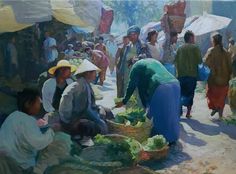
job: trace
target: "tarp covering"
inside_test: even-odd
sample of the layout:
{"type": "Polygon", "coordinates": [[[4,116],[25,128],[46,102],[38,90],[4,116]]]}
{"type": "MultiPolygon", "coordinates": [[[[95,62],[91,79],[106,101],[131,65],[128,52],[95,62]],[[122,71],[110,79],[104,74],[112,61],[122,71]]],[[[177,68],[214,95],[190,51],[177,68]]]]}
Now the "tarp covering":
{"type": "Polygon", "coordinates": [[[182,33],[178,36],[182,38],[187,30],[191,30],[196,36],[200,36],[204,34],[205,34],[219,30],[220,30],[227,27],[230,23],[232,19],[225,17],[204,13],[204,14],[191,23],[190,25],[183,29],[182,33]]]}
{"type": "Polygon", "coordinates": [[[10,5],[12,8],[14,12],[16,21],[19,23],[33,23],[46,21],[50,21],[52,18],[52,13],[51,9],[50,0],[3,0],[3,3],[6,5],[10,5]]]}
{"type": "Polygon", "coordinates": [[[101,0],[95,0],[91,1],[83,0],[13,0],[15,1],[9,0],[0,0],[0,32],[12,32],[17,31],[32,25],[35,23],[46,21],[50,21],[54,17],[59,21],[63,23],[75,26],[85,27],[89,27],[94,30],[100,24],[102,4],[101,0]]]}
{"type": "Polygon", "coordinates": [[[0,33],[7,32],[14,32],[20,30],[21,30],[34,24],[27,24],[19,23],[16,21],[13,9],[9,6],[3,6],[5,7],[0,7],[0,33]]]}

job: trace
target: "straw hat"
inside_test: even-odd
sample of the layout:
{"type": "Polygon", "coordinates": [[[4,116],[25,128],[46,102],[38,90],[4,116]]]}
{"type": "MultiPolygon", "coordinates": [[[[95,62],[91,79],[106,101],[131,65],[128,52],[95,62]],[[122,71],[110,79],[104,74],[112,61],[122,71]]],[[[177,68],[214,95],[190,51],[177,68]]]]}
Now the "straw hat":
{"type": "Polygon", "coordinates": [[[57,65],[49,69],[48,72],[53,75],[55,74],[56,70],[63,67],[67,67],[71,68],[71,72],[75,72],[76,70],[76,66],[70,64],[69,61],[65,60],[60,60],[57,64],[57,65]]]}
{"type": "Polygon", "coordinates": [[[83,60],[83,61],[79,66],[77,70],[74,75],[77,75],[85,72],[94,71],[99,71],[97,72],[101,71],[98,67],[86,59],[83,60]]]}

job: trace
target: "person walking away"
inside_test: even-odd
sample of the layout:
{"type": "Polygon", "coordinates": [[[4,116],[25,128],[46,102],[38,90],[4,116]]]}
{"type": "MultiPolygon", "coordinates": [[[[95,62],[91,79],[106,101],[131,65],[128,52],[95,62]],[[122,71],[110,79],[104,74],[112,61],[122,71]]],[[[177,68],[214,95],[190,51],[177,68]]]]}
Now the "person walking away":
{"type": "Polygon", "coordinates": [[[120,107],[126,104],[130,98],[136,88],[138,89],[140,98],[144,107],[149,110],[148,115],[149,119],[153,119],[153,126],[151,136],[159,134],[163,135],[169,143],[173,143],[177,141],[179,137],[180,127],[179,123],[180,101],[180,86],[178,80],[166,70],[164,66],[158,61],[150,58],[137,61],[132,67],[130,74],[128,86],[126,92],[124,99],[120,102],[116,104],[116,107],[120,107]]]}
{"type": "Polygon", "coordinates": [[[109,65],[109,59],[102,51],[98,50],[93,50],[89,47],[85,49],[85,51],[91,58],[91,62],[97,66],[101,71],[98,73],[98,77],[96,78],[96,82],[95,82],[96,84],[99,78],[99,81],[98,85],[99,85],[103,86],[103,84],[106,78],[106,72],[109,65]]]}
{"type": "Polygon", "coordinates": [[[207,97],[208,105],[209,109],[213,109],[212,110],[211,116],[215,115],[218,112],[220,120],[223,116],[223,112],[225,104],[225,100],[227,96],[229,86],[229,82],[232,71],[231,58],[230,54],[226,50],[223,46],[222,40],[222,36],[219,34],[214,34],[212,37],[212,43],[213,47],[209,49],[208,50],[204,58],[205,60],[205,64],[210,68],[211,72],[211,73],[208,79],[207,86],[207,97]]]}
{"type": "Polygon", "coordinates": [[[106,44],[106,47],[108,51],[110,60],[110,64],[109,69],[110,67],[110,72],[112,75],[115,67],[115,59],[116,53],[118,49],[118,47],[115,41],[115,39],[113,35],[112,34],[106,44]]]}
{"type": "Polygon", "coordinates": [[[102,51],[104,54],[107,54],[107,49],[105,44],[104,43],[104,38],[100,36],[98,40],[98,42],[95,46],[94,49],[102,51]]]}
{"type": "Polygon", "coordinates": [[[155,30],[153,30],[151,31],[148,32],[147,42],[148,40],[147,45],[148,51],[150,54],[151,55],[147,57],[152,58],[153,58],[159,61],[162,61],[161,52],[161,50],[159,44],[157,42],[158,32],[155,30]]]}
{"type": "Polygon", "coordinates": [[[128,36],[124,36],[123,39],[123,44],[118,49],[116,53],[116,57],[115,61],[116,67],[116,77],[117,93],[117,97],[119,98],[124,97],[124,70],[123,66],[120,65],[122,64],[124,60],[122,59],[125,59],[124,52],[125,54],[126,49],[128,49],[129,41],[130,43],[128,36]]]}
{"type": "Polygon", "coordinates": [[[181,116],[182,114],[182,106],[186,106],[187,110],[186,117],[189,118],[191,117],[191,111],[193,103],[195,88],[196,90],[197,81],[198,69],[198,65],[202,62],[201,53],[199,48],[195,43],[195,37],[193,32],[189,31],[187,31],[184,36],[185,44],[178,49],[176,54],[175,63],[177,71],[177,76],[180,83],[181,89],[181,116]]]}
{"type": "Polygon", "coordinates": [[[233,74],[236,74],[236,46],[235,42],[233,38],[230,38],[229,41],[229,46],[228,51],[231,55],[232,63],[232,70],[233,74]]]}
{"type": "Polygon", "coordinates": [[[40,110],[41,105],[40,98],[40,94],[38,91],[31,89],[24,89],[23,91],[18,93],[17,100],[18,110],[13,112],[7,117],[2,126],[0,130],[0,139],[1,137],[0,146],[0,151],[4,153],[8,157],[9,157],[8,161],[4,161],[7,163],[9,162],[9,166],[4,166],[6,171],[17,169],[17,167],[7,169],[13,166],[11,158],[15,160],[18,166],[22,169],[22,173],[32,172],[33,168],[36,164],[37,153],[41,150],[47,147],[53,141],[54,133],[53,129],[50,128],[43,134],[37,124],[37,119],[36,121],[35,115],[37,115],[40,110]]]}
{"type": "Polygon", "coordinates": [[[49,68],[52,67],[55,61],[58,57],[58,53],[57,48],[56,40],[50,36],[50,32],[46,31],[48,32],[45,32],[45,38],[46,38],[43,44],[44,52],[45,60],[47,64],[48,69],[49,68]]]}

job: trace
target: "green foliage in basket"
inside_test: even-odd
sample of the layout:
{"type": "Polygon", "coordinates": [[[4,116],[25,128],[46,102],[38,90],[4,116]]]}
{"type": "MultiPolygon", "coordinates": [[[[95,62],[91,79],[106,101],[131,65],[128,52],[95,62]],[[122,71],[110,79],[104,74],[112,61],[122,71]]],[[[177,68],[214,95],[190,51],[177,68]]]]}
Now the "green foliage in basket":
{"type": "Polygon", "coordinates": [[[161,149],[165,146],[167,145],[166,139],[161,135],[158,135],[154,136],[150,138],[149,137],[146,143],[144,143],[144,150],[149,151],[157,150],[161,149]]]}
{"type": "Polygon", "coordinates": [[[145,112],[143,109],[137,108],[130,108],[128,109],[124,112],[118,113],[115,118],[115,122],[118,123],[122,124],[135,126],[138,127],[142,126],[142,123],[145,122],[146,119],[145,112]]]}
{"type": "Polygon", "coordinates": [[[137,141],[131,138],[129,138],[119,141],[114,141],[111,139],[102,135],[97,135],[95,138],[94,143],[95,141],[95,145],[107,145],[107,155],[111,157],[112,161],[121,161],[123,165],[127,166],[131,165],[138,156],[138,155],[141,150],[141,148],[137,141]]]}

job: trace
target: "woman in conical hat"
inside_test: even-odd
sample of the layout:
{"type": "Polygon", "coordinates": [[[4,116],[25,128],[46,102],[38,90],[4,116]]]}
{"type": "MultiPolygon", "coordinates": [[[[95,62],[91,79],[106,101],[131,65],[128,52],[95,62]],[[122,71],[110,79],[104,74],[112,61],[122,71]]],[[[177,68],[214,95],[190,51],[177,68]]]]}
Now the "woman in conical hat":
{"type": "Polygon", "coordinates": [[[88,136],[92,137],[99,133],[106,134],[107,132],[107,125],[103,119],[111,112],[103,108],[96,105],[95,100],[93,89],[92,89],[90,84],[96,79],[96,73],[100,71],[98,67],[89,61],[85,59],[78,68],[79,69],[75,72],[76,78],[77,76],[77,81],[69,85],[65,90],[62,96],[60,104],[59,111],[62,126],[69,134],[74,135],[88,136]]]}
{"type": "Polygon", "coordinates": [[[71,73],[75,72],[76,68],[75,66],[70,64],[67,60],[60,60],[57,64],[57,65],[53,67],[48,70],[48,73],[53,76],[53,77],[49,79],[46,81],[45,82],[42,89],[42,97],[44,110],[47,112],[53,112],[57,110],[58,110],[61,97],[62,94],[64,90],[67,86],[73,82],[71,78],[71,73]]]}

